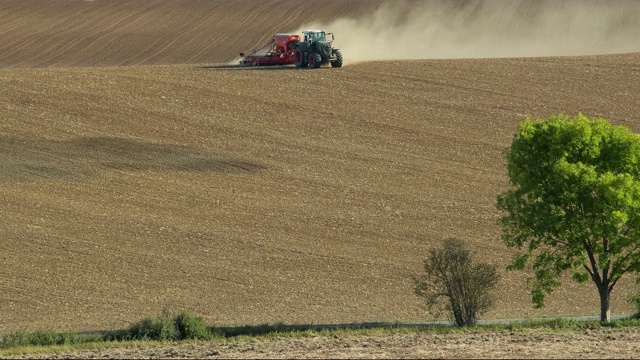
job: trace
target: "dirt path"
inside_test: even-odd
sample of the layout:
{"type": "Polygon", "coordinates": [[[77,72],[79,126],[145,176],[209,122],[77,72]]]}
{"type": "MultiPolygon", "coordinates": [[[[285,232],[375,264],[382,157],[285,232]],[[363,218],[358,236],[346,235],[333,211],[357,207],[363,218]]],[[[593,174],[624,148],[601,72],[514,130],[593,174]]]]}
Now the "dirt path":
{"type": "Polygon", "coordinates": [[[519,332],[497,331],[475,331],[455,332],[444,334],[424,333],[397,334],[339,337],[314,336],[303,338],[290,338],[258,339],[223,342],[179,344],[127,349],[90,350],[52,354],[25,355],[21,358],[100,358],[104,359],[111,358],[251,358],[450,358],[591,358],[595,359],[612,358],[640,358],[640,332],[636,330],[621,330],[599,329],[579,332],[553,333],[543,330],[530,330],[519,332]]]}

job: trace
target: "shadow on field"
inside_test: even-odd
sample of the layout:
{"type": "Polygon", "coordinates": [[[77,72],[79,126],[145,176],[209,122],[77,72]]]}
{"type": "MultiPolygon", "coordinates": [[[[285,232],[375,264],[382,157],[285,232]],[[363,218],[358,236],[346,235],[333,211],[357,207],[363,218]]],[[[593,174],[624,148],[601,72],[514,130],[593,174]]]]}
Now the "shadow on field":
{"type": "Polygon", "coordinates": [[[357,330],[383,328],[385,329],[404,328],[423,328],[430,327],[453,326],[452,322],[442,321],[436,322],[412,323],[373,322],[334,324],[286,324],[282,323],[253,325],[226,327],[215,327],[211,329],[225,337],[248,336],[258,336],[275,333],[314,331],[333,330],[357,330]]]}
{"type": "Polygon", "coordinates": [[[237,65],[228,64],[224,65],[219,65],[201,66],[197,68],[207,70],[223,70],[256,71],[309,71],[316,70],[331,69],[331,66],[324,65],[318,69],[302,68],[298,68],[293,65],[284,65],[262,66],[245,66],[237,65]]]}
{"type": "MultiPolygon", "coordinates": [[[[293,333],[311,331],[323,331],[380,329],[419,328],[449,328],[454,326],[451,322],[443,321],[433,321],[435,322],[411,323],[372,322],[358,323],[330,324],[287,324],[281,323],[238,326],[220,327],[208,327],[208,329],[214,336],[228,338],[243,336],[261,336],[271,334],[293,333]]],[[[117,330],[109,330],[87,331],[79,333],[79,335],[88,337],[97,336],[109,340],[129,340],[128,336],[129,330],[123,329],[117,330]]]]}
{"type": "MultiPolygon", "coordinates": [[[[456,328],[455,322],[446,320],[435,320],[431,321],[411,322],[375,322],[328,324],[286,324],[282,323],[253,325],[226,327],[214,327],[213,330],[227,337],[240,336],[244,335],[253,336],[265,335],[271,333],[312,331],[331,330],[353,330],[372,329],[421,328],[456,328]]],[[[573,323],[588,322],[594,322],[599,323],[599,316],[574,316],[572,317],[550,317],[507,319],[494,319],[478,320],[477,326],[508,325],[542,326],[551,327],[558,326],[558,328],[567,327],[573,323]]],[[[633,315],[626,314],[622,315],[611,315],[611,320],[615,321],[632,319],[633,315]]]]}
{"type": "MultiPolygon", "coordinates": [[[[288,324],[282,323],[219,327],[209,327],[211,333],[227,338],[242,336],[259,336],[280,333],[290,333],[312,331],[322,331],[384,329],[427,329],[427,328],[444,330],[458,328],[452,321],[443,320],[408,322],[372,322],[329,324],[288,324]]],[[[582,326],[589,326],[598,324],[602,325],[599,320],[599,316],[577,316],[575,317],[551,317],[508,319],[499,319],[479,320],[477,325],[489,327],[495,326],[516,327],[532,327],[558,329],[582,326]]],[[[85,335],[98,335],[104,338],[117,338],[117,333],[126,333],[126,329],[116,330],[89,331],[80,334],[85,335]]],[[[631,320],[632,315],[612,315],[612,321],[631,320]]]]}
{"type": "Polygon", "coordinates": [[[147,170],[162,171],[210,172],[225,173],[252,173],[265,169],[262,165],[235,157],[222,155],[210,149],[203,149],[173,144],[155,143],[138,140],[113,137],[92,137],[67,140],[45,140],[0,136],[0,180],[31,181],[40,179],[81,180],[94,176],[101,170],[114,169],[124,171],[143,171],[147,170]]]}

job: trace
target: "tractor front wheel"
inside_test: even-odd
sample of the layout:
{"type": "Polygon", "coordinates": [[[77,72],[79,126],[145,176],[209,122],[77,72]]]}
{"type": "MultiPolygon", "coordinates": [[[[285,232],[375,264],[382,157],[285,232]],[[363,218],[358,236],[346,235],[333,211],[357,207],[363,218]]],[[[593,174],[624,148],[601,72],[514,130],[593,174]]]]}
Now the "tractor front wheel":
{"type": "Polygon", "coordinates": [[[343,63],[343,56],[340,50],[336,50],[335,49],[334,54],[336,58],[337,59],[331,62],[331,66],[335,68],[339,68],[342,67],[343,63]]]}
{"type": "Polygon", "coordinates": [[[296,47],[294,51],[293,57],[294,59],[294,63],[297,68],[300,68],[304,66],[305,65],[304,60],[303,53],[300,49],[299,47],[296,47]]]}
{"type": "Polygon", "coordinates": [[[318,68],[321,66],[322,62],[322,58],[320,54],[320,53],[314,51],[309,54],[308,60],[308,64],[310,68],[318,68]]]}

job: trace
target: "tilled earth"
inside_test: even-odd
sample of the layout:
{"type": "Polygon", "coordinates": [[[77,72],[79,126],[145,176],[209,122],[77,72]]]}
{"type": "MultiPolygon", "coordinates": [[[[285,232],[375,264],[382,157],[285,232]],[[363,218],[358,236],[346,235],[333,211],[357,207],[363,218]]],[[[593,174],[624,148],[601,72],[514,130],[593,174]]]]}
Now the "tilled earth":
{"type": "MultiPolygon", "coordinates": [[[[29,326],[94,330],[124,327],[145,315],[185,309],[201,315],[211,324],[308,323],[411,321],[425,317],[419,301],[412,293],[410,275],[419,274],[425,252],[449,235],[466,239],[479,258],[504,268],[512,254],[501,244],[494,196],[508,187],[501,154],[524,117],[545,117],[558,112],[583,113],[591,117],[603,116],[638,131],[639,54],[568,58],[528,58],[493,60],[436,60],[364,63],[340,69],[323,68],[316,71],[187,66],[10,70],[0,73],[3,115],[0,158],[2,239],[2,329],[9,331],[29,326]],[[308,93],[309,84],[327,83],[329,91],[308,93]]],[[[487,318],[598,314],[597,296],[592,286],[576,287],[569,281],[550,297],[547,308],[533,311],[522,274],[505,271],[497,291],[498,306],[487,318]]],[[[622,286],[614,295],[613,313],[629,312],[622,286]]]]}
{"type": "MultiPolygon", "coordinates": [[[[600,56],[362,62],[339,69],[299,70],[291,67],[241,68],[204,61],[188,48],[199,46],[183,39],[150,41],[175,27],[144,27],[170,18],[172,1],[133,2],[69,1],[56,2],[0,1],[0,12],[7,20],[0,27],[15,51],[2,50],[0,76],[0,227],[0,334],[21,329],[49,328],[78,331],[123,328],[146,315],[187,310],[204,317],[209,324],[223,326],[282,322],[290,324],[396,321],[415,321],[429,317],[411,290],[411,275],[420,274],[422,257],[446,236],[465,238],[480,260],[498,265],[503,277],[497,290],[498,306],[485,318],[506,318],[598,314],[597,294],[593,286],[576,286],[567,279],[541,311],[532,308],[522,274],[503,271],[513,253],[502,245],[494,203],[496,195],[508,188],[502,156],[519,124],[525,117],[544,118],[559,112],[605,118],[640,132],[640,53],[600,56]],[[128,63],[126,49],[141,51],[139,46],[118,42],[126,28],[96,21],[100,12],[146,36],[128,38],[150,46],[128,63]],[[84,56],[68,40],[89,29],[98,31],[84,56]],[[83,7],[85,17],[64,28],[76,5],[83,7]],[[104,39],[118,49],[115,60],[104,56],[104,39]],[[176,45],[183,52],[180,58],[170,58],[176,45]],[[68,44],[67,51],[56,52],[58,41],[68,44]],[[59,27],[66,29],[56,36],[48,36],[59,27]]],[[[317,16],[330,20],[342,13],[356,14],[376,2],[326,1],[333,7],[317,16]]],[[[215,11],[245,11],[255,20],[261,11],[246,9],[246,1],[192,2],[216,7],[215,11]]],[[[613,313],[630,313],[625,299],[630,281],[620,283],[613,295],[613,313]]],[[[312,17],[292,10],[286,14],[294,28],[312,17]]],[[[264,35],[274,29],[257,23],[247,33],[264,35]]],[[[295,1],[272,1],[274,5],[299,11],[295,1]]],[[[232,32],[216,39],[232,42],[244,37],[232,32]]],[[[180,14],[193,14],[194,8],[175,9],[180,14]]]]}
{"type": "Polygon", "coordinates": [[[280,358],[284,359],[297,358],[426,358],[538,358],[551,359],[566,358],[621,359],[640,358],[640,334],[638,330],[621,330],[600,329],[577,332],[559,332],[551,333],[547,330],[528,330],[515,332],[505,331],[459,331],[442,334],[427,332],[420,333],[352,336],[313,336],[302,338],[264,338],[236,341],[191,343],[117,349],[101,349],[69,352],[18,355],[17,358],[90,358],[97,359],[120,358],[246,358],[280,358]]]}

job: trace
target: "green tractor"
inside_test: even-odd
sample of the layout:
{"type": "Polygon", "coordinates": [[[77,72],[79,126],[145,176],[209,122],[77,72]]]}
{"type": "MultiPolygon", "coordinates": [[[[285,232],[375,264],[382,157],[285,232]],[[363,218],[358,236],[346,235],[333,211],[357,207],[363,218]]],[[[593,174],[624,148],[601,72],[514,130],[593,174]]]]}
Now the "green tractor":
{"type": "Polygon", "coordinates": [[[332,33],[327,33],[322,30],[307,30],[303,32],[304,36],[303,41],[298,42],[295,46],[293,57],[295,66],[299,68],[303,67],[318,68],[323,64],[330,63],[333,68],[340,68],[343,64],[343,57],[341,51],[333,47],[334,37],[332,33]],[[331,40],[327,40],[327,36],[331,36],[331,40]]]}

